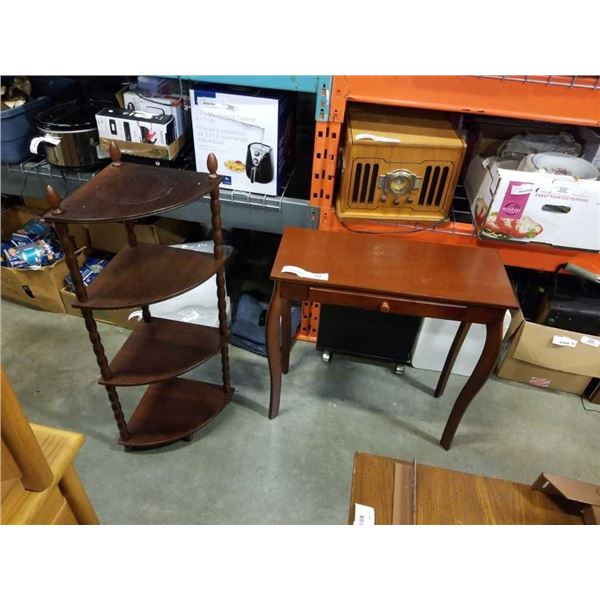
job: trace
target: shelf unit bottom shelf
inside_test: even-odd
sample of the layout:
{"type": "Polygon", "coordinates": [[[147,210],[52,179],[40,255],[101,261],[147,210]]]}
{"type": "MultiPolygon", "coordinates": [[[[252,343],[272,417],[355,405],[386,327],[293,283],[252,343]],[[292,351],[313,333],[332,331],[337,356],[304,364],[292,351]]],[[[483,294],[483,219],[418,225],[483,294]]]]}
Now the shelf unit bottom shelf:
{"type": "Polygon", "coordinates": [[[222,411],[231,400],[233,389],[225,393],[221,385],[191,380],[177,378],[164,382],[156,383],[149,386],[128,422],[129,437],[127,440],[119,439],[119,443],[128,449],[157,447],[188,437],[207,424],[222,411]]]}

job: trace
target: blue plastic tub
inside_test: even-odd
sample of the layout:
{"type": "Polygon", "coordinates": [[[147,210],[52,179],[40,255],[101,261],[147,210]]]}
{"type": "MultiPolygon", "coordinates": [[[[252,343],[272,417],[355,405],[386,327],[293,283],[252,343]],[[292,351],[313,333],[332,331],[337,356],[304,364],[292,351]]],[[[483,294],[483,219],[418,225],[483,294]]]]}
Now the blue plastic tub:
{"type": "Polygon", "coordinates": [[[19,107],[6,110],[0,112],[1,126],[1,151],[0,156],[1,162],[10,164],[22,162],[30,153],[29,148],[30,140],[36,135],[35,120],[37,113],[68,92],[74,83],[72,79],[61,77],[43,78],[31,78],[34,93],[38,96],[35,100],[30,101],[19,107]]]}

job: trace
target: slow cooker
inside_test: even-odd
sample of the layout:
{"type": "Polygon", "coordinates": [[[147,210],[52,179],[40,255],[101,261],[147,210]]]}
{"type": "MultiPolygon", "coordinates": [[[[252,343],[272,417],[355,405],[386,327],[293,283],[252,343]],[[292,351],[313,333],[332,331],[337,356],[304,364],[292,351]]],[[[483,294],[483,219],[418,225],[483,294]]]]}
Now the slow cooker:
{"type": "Polygon", "coordinates": [[[46,156],[50,164],[61,167],[86,167],[96,165],[106,159],[98,156],[99,144],[99,136],[95,118],[96,113],[102,109],[113,104],[108,102],[92,100],[86,101],[76,100],[55,105],[39,112],[36,118],[36,127],[41,135],[32,139],[30,145],[30,152],[46,156]]]}

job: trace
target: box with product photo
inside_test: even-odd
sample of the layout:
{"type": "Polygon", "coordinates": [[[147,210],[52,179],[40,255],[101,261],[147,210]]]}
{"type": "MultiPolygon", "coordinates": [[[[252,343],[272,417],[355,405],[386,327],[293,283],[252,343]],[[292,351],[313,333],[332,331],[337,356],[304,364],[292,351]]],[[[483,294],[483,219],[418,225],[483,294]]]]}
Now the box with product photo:
{"type": "Polygon", "coordinates": [[[237,93],[220,91],[216,88],[202,88],[190,90],[194,142],[197,170],[204,171],[208,154],[212,152],[216,155],[219,165],[218,173],[225,177],[221,187],[269,195],[278,195],[284,188],[291,169],[293,145],[293,96],[285,92],[273,93],[261,92],[237,93]]]}
{"type": "Polygon", "coordinates": [[[138,111],[131,111],[119,108],[105,108],[95,115],[99,133],[100,149],[107,151],[112,140],[117,141],[121,153],[150,158],[170,160],[176,156],[184,142],[184,137],[176,138],[174,120],[172,116],[154,114],[138,111]]]}
{"type": "Polygon", "coordinates": [[[136,90],[126,88],[118,93],[117,96],[122,108],[129,111],[138,111],[155,115],[165,115],[173,117],[175,139],[184,136],[186,129],[184,103],[182,98],[172,97],[149,97],[136,90]]]}
{"type": "Polygon", "coordinates": [[[563,391],[581,395],[590,383],[592,377],[600,377],[600,341],[599,337],[551,327],[526,321],[520,309],[513,316],[506,338],[505,353],[497,370],[498,377],[524,383],[538,387],[563,391]]]}
{"type": "Polygon", "coordinates": [[[523,171],[503,167],[506,163],[497,157],[483,158],[478,155],[471,159],[464,182],[465,189],[479,238],[492,239],[522,243],[534,242],[560,247],[594,251],[600,251],[600,181],[583,179],[566,175],[523,171]]]}

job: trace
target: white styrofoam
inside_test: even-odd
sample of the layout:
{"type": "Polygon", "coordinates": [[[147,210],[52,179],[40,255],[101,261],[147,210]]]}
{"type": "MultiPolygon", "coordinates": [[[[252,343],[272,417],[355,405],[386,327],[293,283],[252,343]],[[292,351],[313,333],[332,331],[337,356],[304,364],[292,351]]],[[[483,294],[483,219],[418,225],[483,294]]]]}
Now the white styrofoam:
{"type": "MultiPolygon", "coordinates": [[[[422,325],[413,350],[412,367],[437,371],[441,371],[443,367],[452,343],[459,326],[459,322],[453,321],[429,318],[424,318],[422,325]]],[[[471,374],[481,354],[484,345],[486,332],[485,325],[477,324],[472,324],[453,367],[451,373],[467,376],[471,374]]],[[[503,336],[505,335],[511,320],[510,312],[506,311],[503,323],[503,336]]]]}

